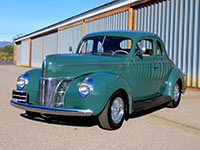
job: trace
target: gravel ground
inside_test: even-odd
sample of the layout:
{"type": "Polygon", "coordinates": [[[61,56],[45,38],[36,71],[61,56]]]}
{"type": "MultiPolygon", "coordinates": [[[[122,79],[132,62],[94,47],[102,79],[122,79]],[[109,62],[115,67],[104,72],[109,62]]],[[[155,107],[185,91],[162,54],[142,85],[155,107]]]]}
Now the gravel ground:
{"type": "Polygon", "coordinates": [[[52,122],[44,121],[40,119],[32,119],[27,117],[22,110],[17,109],[10,106],[9,101],[11,98],[11,92],[16,86],[16,80],[19,75],[29,69],[10,65],[0,65],[0,89],[1,93],[0,102],[0,149],[5,150],[33,150],[38,149],[42,150],[46,149],[51,150],[66,150],[70,149],[81,150],[108,150],[117,149],[136,150],[200,150],[200,91],[196,90],[187,90],[185,94],[182,97],[181,103],[178,108],[173,109],[162,107],[146,112],[135,114],[126,122],[123,125],[119,130],[113,131],[107,131],[99,128],[95,121],[90,119],[78,118],[67,118],[64,120],[59,120],[52,122]]]}

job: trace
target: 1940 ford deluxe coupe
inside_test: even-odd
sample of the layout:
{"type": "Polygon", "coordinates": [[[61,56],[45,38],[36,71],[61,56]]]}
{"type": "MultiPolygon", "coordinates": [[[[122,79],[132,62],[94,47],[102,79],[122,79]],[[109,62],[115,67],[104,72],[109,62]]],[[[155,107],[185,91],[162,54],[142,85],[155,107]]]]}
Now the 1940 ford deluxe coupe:
{"type": "Polygon", "coordinates": [[[174,64],[168,57],[162,40],[158,36],[151,33],[135,31],[105,31],[103,32],[97,32],[89,34],[82,38],[75,54],[58,54],[46,56],[41,69],[33,69],[20,76],[17,80],[17,90],[13,90],[12,99],[10,102],[12,106],[25,110],[27,114],[36,113],[41,114],[41,116],[49,115],[74,116],[94,116],[98,119],[99,124],[102,128],[111,130],[120,128],[124,120],[129,114],[154,107],[158,105],[165,104],[171,107],[177,107],[180,101],[181,93],[184,93],[186,87],[185,82],[185,76],[174,64]]]}

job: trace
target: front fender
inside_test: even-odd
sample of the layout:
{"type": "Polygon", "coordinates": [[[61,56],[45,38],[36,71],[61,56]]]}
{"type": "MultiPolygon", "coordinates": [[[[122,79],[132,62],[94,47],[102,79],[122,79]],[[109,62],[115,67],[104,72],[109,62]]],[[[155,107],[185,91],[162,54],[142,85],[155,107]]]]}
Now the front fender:
{"type": "Polygon", "coordinates": [[[70,86],[66,92],[65,99],[65,107],[68,108],[90,109],[94,112],[94,116],[98,114],[103,110],[112,94],[119,89],[123,89],[127,93],[129,100],[129,110],[131,111],[132,102],[131,89],[129,85],[124,79],[117,75],[112,74],[110,73],[102,72],[100,73],[95,73],[83,76],[82,76],[71,82],[70,86]],[[93,79],[94,83],[94,89],[92,93],[85,98],[83,98],[79,95],[78,90],[78,84],[86,78],[86,77],[90,77],[93,79]]]}
{"type": "Polygon", "coordinates": [[[25,92],[29,93],[29,103],[31,103],[35,105],[38,105],[39,95],[39,85],[41,73],[41,69],[33,69],[31,70],[30,70],[26,72],[29,76],[29,81],[28,83],[23,90],[23,91],[27,91],[25,92]]]}
{"type": "Polygon", "coordinates": [[[182,72],[181,73],[180,69],[176,68],[173,68],[170,73],[168,79],[165,81],[166,87],[163,95],[170,96],[172,100],[174,96],[174,89],[177,81],[180,79],[182,83],[182,88],[181,86],[182,91],[180,92],[184,93],[185,92],[185,88],[186,88],[184,76],[182,72]]]}

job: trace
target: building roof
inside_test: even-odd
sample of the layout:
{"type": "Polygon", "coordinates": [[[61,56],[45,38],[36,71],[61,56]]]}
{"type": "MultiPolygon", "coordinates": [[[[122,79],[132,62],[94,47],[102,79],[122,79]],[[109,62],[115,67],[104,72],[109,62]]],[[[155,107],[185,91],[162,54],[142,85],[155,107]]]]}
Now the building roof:
{"type": "Polygon", "coordinates": [[[43,34],[51,31],[56,30],[60,27],[65,26],[69,24],[76,23],[74,22],[80,21],[87,18],[103,13],[107,12],[108,11],[122,7],[136,2],[140,1],[142,0],[113,0],[113,1],[100,6],[89,10],[85,12],[79,14],[66,19],[56,23],[43,28],[32,32],[24,35],[13,40],[16,42],[20,41],[24,39],[29,38],[36,36],[40,34],[43,34]]]}

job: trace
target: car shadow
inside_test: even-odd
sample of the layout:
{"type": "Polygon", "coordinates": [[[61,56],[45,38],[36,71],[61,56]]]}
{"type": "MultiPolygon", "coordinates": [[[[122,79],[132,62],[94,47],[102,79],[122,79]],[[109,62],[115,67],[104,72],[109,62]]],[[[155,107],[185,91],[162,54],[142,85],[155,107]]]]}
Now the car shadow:
{"type": "MultiPolygon", "coordinates": [[[[91,127],[99,125],[98,119],[95,117],[72,117],[64,116],[66,117],[58,116],[33,116],[35,117],[27,115],[29,114],[23,113],[19,115],[26,119],[32,120],[34,121],[38,121],[44,123],[60,125],[70,126],[85,127],[91,127]]],[[[129,115],[127,119],[132,119],[141,117],[149,114],[164,108],[166,107],[166,104],[164,104],[147,110],[136,112],[135,112],[130,115],[129,115]]]]}
{"type": "Polygon", "coordinates": [[[129,115],[128,118],[128,119],[132,119],[144,116],[150,114],[159,110],[167,107],[167,103],[165,104],[163,104],[149,109],[137,112],[135,112],[129,115]]]}
{"type": "Polygon", "coordinates": [[[34,121],[38,121],[44,123],[53,124],[69,126],[73,126],[88,127],[92,127],[98,125],[98,121],[93,117],[72,117],[64,116],[66,117],[58,116],[34,116],[34,117],[27,115],[29,114],[23,113],[21,114],[20,115],[20,116],[26,119],[32,120],[34,121]]]}

